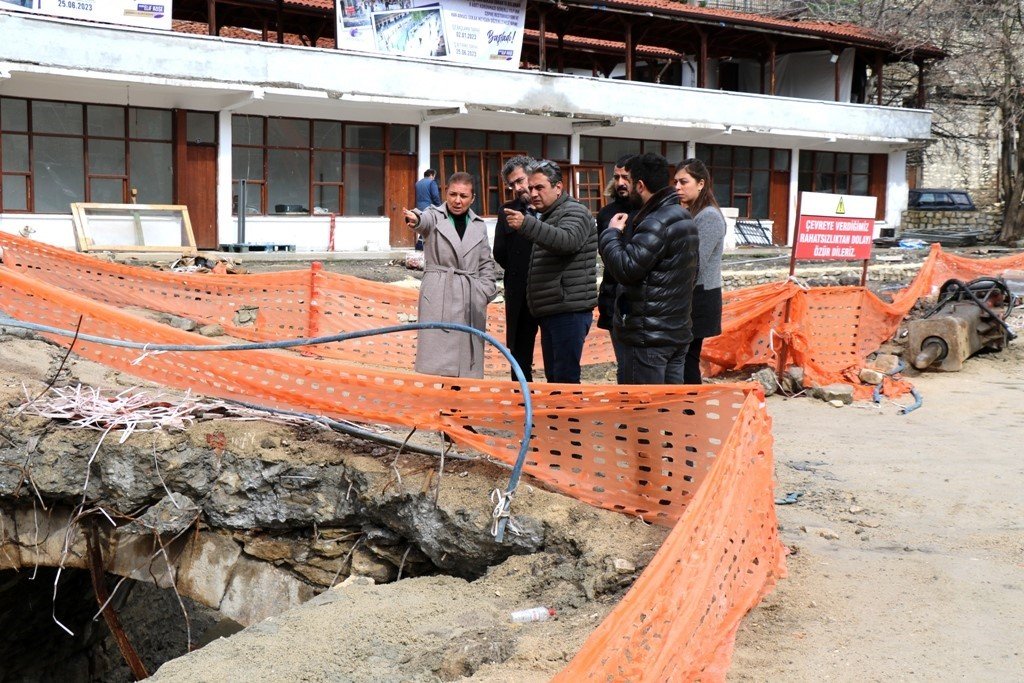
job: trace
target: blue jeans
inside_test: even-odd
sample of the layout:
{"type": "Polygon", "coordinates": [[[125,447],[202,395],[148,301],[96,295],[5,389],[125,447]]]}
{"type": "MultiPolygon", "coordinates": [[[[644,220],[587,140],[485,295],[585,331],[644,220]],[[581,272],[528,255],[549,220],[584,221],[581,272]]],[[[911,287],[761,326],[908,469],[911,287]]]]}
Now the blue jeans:
{"type": "MultiPolygon", "coordinates": [[[[689,344],[651,347],[632,346],[616,340],[618,361],[617,380],[619,384],[684,384],[684,363],[689,344]]],[[[613,341],[616,334],[613,330],[613,341]]]]}
{"type": "Polygon", "coordinates": [[[593,319],[592,310],[577,312],[561,313],[537,318],[541,333],[541,342],[545,376],[548,382],[580,384],[580,364],[584,342],[593,319]]]}

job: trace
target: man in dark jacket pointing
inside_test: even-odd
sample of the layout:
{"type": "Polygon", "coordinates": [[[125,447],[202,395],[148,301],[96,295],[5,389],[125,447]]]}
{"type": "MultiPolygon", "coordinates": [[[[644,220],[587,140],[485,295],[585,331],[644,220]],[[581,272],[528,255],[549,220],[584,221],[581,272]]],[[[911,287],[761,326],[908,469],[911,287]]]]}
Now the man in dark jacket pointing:
{"type": "Polygon", "coordinates": [[[698,266],[698,235],[696,226],[689,214],[680,204],[670,183],[671,173],[667,160],[660,155],[648,153],[634,157],[625,164],[633,183],[634,199],[644,203],[630,222],[624,212],[616,215],[599,237],[599,245],[606,271],[610,272],[618,283],[615,295],[612,336],[622,348],[618,370],[619,384],[683,384],[683,363],[692,336],[690,320],[693,288],[698,266]]]}
{"type": "Polygon", "coordinates": [[[527,296],[530,310],[540,326],[545,377],[549,382],[580,383],[582,349],[593,318],[593,310],[597,303],[596,269],[597,233],[595,221],[589,210],[570,196],[564,189],[560,167],[554,161],[538,161],[527,168],[531,204],[539,215],[530,216],[510,208],[504,210],[509,227],[533,243],[528,279],[527,296]]]}

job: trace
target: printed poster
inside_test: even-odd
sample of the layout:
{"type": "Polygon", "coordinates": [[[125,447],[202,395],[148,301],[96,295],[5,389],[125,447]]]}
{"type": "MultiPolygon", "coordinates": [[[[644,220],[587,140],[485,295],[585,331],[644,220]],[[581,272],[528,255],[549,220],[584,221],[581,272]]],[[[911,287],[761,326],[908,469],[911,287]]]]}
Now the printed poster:
{"type": "Polygon", "coordinates": [[[171,0],[164,0],[160,2],[139,2],[135,0],[0,0],[0,9],[10,9],[76,20],[84,20],[166,30],[171,30],[171,0]]]}
{"type": "Polygon", "coordinates": [[[525,17],[525,0],[336,0],[338,24],[337,29],[337,43],[339,48],[403,55],[420,58],[443,58],[457,61],[493,65],[516,70],[519,66],[525,17]]]}

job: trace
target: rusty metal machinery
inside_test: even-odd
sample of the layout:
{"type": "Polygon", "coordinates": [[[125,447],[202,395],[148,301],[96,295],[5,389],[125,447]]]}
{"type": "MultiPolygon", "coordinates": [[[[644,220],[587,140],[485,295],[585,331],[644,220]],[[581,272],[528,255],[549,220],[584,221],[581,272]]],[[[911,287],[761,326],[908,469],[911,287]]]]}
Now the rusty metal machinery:
{"type": "Polygon", "coordinates": [[[954,279],[948,281],[941,286],[937,305],[922,318],[908,323],[908,338],[907,357],[915,367],[921,370],[931,368],[943,371],[960,371],[966,359],[984,349],[1000,351],[1016,336],[1005,322],[1014,306],[1014,297],[1005,282],[998,278],[978,278],[967,283],[954,279]]]}

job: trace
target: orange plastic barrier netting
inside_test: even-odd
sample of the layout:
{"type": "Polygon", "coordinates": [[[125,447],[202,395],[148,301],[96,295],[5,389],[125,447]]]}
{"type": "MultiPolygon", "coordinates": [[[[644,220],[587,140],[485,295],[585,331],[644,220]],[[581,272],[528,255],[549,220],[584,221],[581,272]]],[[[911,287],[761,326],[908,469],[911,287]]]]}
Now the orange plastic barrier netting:
{"type": "MultiPolygon", "coordinates": [[[[418,291],[407,287],[375,282],[322,270],[317,263],[311,269],[247,275],[192,274],[165,272],[104,261],[0,231],[4,264],[54,285],[115,306],[133,306],[183,316],[207,324],[220,324],[230,336],[256,341],[272,341],[356,331],[401,324],[417,318],[418,291]]],[[[342,344],[318,345],[312,354],[383,367],[406,369],[413,367],[415,355],[415,334],[360,338],[342,344]]],[[[590,364],[615,360],[608,334],[589,334],[583,356],[590,364]]],[[[489,305],[487,330],[501,340],[505,338],[504,305],[489,305]]],[[[488,345],[485,363],[489,373],[506,376],[507,363],[498,351],[488,345]]],[[[542,365],[538,344],[536,366],[542,365]]]]}
{"type": "MultiPolygon", "coordinates": [[[[627,680],[664,680],[660,672],[703,672],[704,678],[721,678],[727,668],[737,624],[784,572],[783,549],[778,539],[772,499],[771,433],[760,389],[753,385],[729,385],[618,388],[613,386],[534,384],[534,432],[525,471],[568,494],[590,503],[677,527],[620,606],[570,664],[570,680],[580,677],[627,680]],[[603,641],[610,633],[620,640],[609,646],[603,641]],[[648,622],[633,616],[650,615],[648,622]]],[[[381,371],[275,351],[148,353],[77,340],[74,352],[145,379],[206,394],[351,419],[442,429],[458,441],[510,463],[515,460],[522,407],[517,383],[492,380],[453,381],[429,376],[381,371]]],[[[88,299],[0,266],[0,308],[13,318],[71,329],[81,320],[81,333],[143,342],[209,344],[214,342],[88,299]]],[[[60,344],[71,344],[69,337],[54,337],[60,344]]]]}
{"type": "Polygon", "coordinates": [[[773,476],[769,417],[761,410],[745,410],[725,446],[726,451],[746,454],[743,458],[718,460],[656,556],[624,598],[590,636],[578,654],[554,680],[565,682],[584,681],[723,681],[730,662],[736,631],[751,605],[750,592],[761,586],[755,602],[772,589],[784,565],[776,532],[772,482],[773,476]],[[705,596],[699,601],[691,600],[694,595],[705,596]]]}
{"type": "MultiPolygon", "coordinates": [[[[229,334],[245,339],[267,341],[371,329],[405,322],[416,317],[416,291],[327,272],[316,266],[307,271],[290,271],[257,275],[193,275],[161,272],[106,262],[0,232],[5,264],[52,284],[113,305],[143,307],[222,325],[229,334]]],[[[807,383],[852,382],[860,399],[869,397],[873,387],[860,385],[856,377],[867,355],[893,334],[916,300],[952,276],[967,280],[982,274],[1001,275],[1005,270],[1024,268],[1024,255],[987,260],[969,259],[945,254],[936,244],[914,282],[887,304],[863,287],[830,287],[803,289],[788,281],[724,292],[723,334],[705,342],[702,355],[709,375],[761,365],[776,367],[781,349],[786,348],[787,364],[803,366],[807,383]]],[[[386,368],[412,368],[415,350],[413,333],[322,345],[305,353],[386,368]]],[[[608,334],[595,328],[587,339],[583,360],[586,365],[614,360],[608,334]]],[[[504,308],[499,304],[488,308],[488,330],[500,339],[504,336],[504,308]]],[[[507,364],[493,348],[488,348],[487,372],[502,376],[507,364]]],[[[907,382],[887,381],[883,389],[888,396],[908,392],[907,382]]]]}

